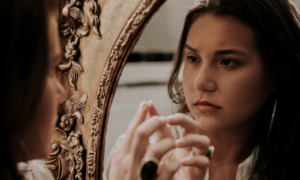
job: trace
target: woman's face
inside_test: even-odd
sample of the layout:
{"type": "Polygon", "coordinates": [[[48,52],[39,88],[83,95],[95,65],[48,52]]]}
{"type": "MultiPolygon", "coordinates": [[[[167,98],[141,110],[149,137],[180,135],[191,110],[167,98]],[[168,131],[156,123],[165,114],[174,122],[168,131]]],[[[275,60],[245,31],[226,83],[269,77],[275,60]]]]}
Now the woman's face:
{"type": "Polygon", "coordinates": [[[208,132],[223,130],[242,130],[245,128],[254,127],[256,116],[270,93],[274,89],[275,80],[269,76],[264,65],[263,66],[262,60],[255,37],[255,32],[248,26],[235,18],[228,16],[218,16],[208,13],[201,15],[195,19],[189,31],[184,50],[186,57],[183,75],[183,84],[187,105],[192,115],[199,123],[201,129],[208,132]]]}
{"type": "Polygon", "coordinates": [[[55,71],[57,66],[61,60],[61,52],[60,48],[58,28],[57,17],[54,13],[49,13],[48,18],[48,40],[49,44],[48,55],[48,70],[45,79],[46,80],[44,89],[41,100],[34,119],[28,126],[25,131],[24,135],[24,139],[27,145],[30,159],[44,158],[48,156],[50,152],[51,143],[51,139],[55,126],[58,116],[58,106],[65,101],[66,95],[64,88],[56,78],[55,71]]]}

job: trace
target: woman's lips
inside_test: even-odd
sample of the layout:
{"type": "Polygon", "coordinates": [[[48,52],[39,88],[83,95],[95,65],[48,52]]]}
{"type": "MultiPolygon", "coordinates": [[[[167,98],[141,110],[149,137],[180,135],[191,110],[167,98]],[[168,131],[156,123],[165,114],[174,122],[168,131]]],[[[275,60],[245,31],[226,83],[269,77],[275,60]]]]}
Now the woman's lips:
{"type": "Polygon", "coordinates": [[[209,102],[205,101],[196,101],[194,104],[196,109],[200,112],[204,113],[208,113],[217,111],[218,110],[222,108],[220,107],[215,105],[209,102]]]}

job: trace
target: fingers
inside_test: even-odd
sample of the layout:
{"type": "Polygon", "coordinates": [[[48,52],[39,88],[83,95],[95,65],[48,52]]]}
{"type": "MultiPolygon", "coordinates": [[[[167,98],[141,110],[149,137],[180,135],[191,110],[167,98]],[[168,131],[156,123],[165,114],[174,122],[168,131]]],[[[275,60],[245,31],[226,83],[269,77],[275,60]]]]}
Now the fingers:
{"type": "Polygon", "coordinates": [[[181,164],[185,166],[195,166],[201,169],[206,168],[209,164],[209,159],[205,156],[195,155],[197,156],[190,156],[180,160],[181,164]]]}
{"type": "Polygon", "coordinates": [[[151,135],[158,129],[162,127],[165,123],[161,118],[157,116],[153,116],[138,127],[136,129],[134,133],[131,147],[130,151],[138,158],[136,159],[141,159],[144,155],[145,150],[148,144],[148,140],[151,135]]]}
{"type": "Polygon", "coordinates": [[[197,134],[189,134],[177,140],[176,141],[176,146],[180,148],[193,147],[197,148],[193,151],[195,154],[202,155],[208,151],[210,144],[210,139],[206,136],[201,135],[197,134]]]}
{"type": "MultiPolygon", "coordinates": [[[[159,128],[156,132],[157,137],[160,139],[169,138],[174,139],[171,131],[165,124],[164,127],[163,125],[160,129],[159,128]]],[[[150,101],[146,104],[148,105],[148,109],[149,117],[155,116],[159,116],[159,114],[156,109],[152,101],[150,101]]]]}
{"type": "Polygon", "coordinates": [[[163,166],[159,172],[158,171],[157,176],[156,180],[170,180],[178,170],[180,167],[181,163],[175,159],[172,160],[165,164],[163,164],[163,166]]]}
{"type": "Polygon", "coordinates": [[[152,101],[148,101],[147,104],[149,108],[148,109],[149,117],[155,116],[159,116],[159,114],[154,105],[152,101]]]}
{"type": "Polygon", "coordinates": [[[175,143],[177,148],[181,149],[185,148],[186,149],[192,150],[193,154],[191,154],[185,157],[180,159],[181,165],[189,167],[189,171],[192,172],[192,176],[196,179],[202,179],[205,175],[206,168],[209,166],[209,162],[210,162],[209,158],[205,156],[205,154],[208,150],[210,145],[210,139],[206,136],[201,135],[197,134],[189,134],[177,140],[176,141],[175,143]]]}
{"type": "Polygon", "coordinates": [[[145,157],[154,157],[159,160],[170,150],[175,148],[175,144],[173,140],[169,139],[164,139],[159,141],[150,147],[148,151],[146,152],[145,157]]]}
{"type": "MultiPolygon", "coordinates": [[[[147,152],[146,151],[145,157],[153,157],[159,160],[161,160],[162,157],[171,150],[175,148],[175,145],[174,140],[166,138],[159,141],[155,144],[151,146],[147,152]]],[[[179,161],[175,160],[172,160],[167,163],[159,164],[159,168],[157,172],[157,176],[156,180],[167,180],[172,178],[175,173],[176,173],[180,166],[181,165],[179,161]]]]}
{"type": "Polygon", "coordinates": [[[199,125],[197,122],[188,116],[180,113],[175,113],[177,114],[171,115],[166,117],[166,122],[171,125],[178,125],[182,127],[185,131],[187,133],[199,133],[200,130],[199,125]]]}
{"type": "Polygon", "coordinates": [[[139,106],[133,118],[126,131],[125,136],[122,142],[122,148],[123,148],[128,152],[130,148],[131,144],[131,141],[133,137],[134,133],[139,125],[143,123],[144,122],[147,115],[147,111],[148,107],[147,108],[147,103],[143,101],[139,106]]]}

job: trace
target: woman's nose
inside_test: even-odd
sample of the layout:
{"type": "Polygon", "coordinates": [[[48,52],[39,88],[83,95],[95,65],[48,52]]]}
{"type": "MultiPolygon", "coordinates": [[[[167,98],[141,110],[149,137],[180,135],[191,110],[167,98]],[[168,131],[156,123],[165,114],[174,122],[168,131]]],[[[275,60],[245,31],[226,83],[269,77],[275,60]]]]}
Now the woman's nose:
{"type": "Polygon", "coordinates": [[[217,88],[217,86],[215,82],[214,77],[215,76],[213,70],[206,66],[202,66],[199,70],[194,80],[194,88],[201,91],[214,92],[217,88]]]}

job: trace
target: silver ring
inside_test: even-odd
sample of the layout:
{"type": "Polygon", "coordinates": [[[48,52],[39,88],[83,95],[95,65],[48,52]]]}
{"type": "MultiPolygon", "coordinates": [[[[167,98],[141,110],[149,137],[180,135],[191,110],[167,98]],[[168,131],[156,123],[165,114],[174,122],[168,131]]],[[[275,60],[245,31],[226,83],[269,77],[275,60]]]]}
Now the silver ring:
{"type": "Polygon", "coordinates": [[[141,160],[141,176],[142,180],[153,180],[155,178],[157,169],[160,162],[157,158],[151,157],[146,157],[141,160]]]}
{"type": "Polygon", "coordinates": [[[214,146],[210,146],[208,150],[205,154],[205,156],[209,158],[210,159],[211,159],[214,151],[214,146]]]}

